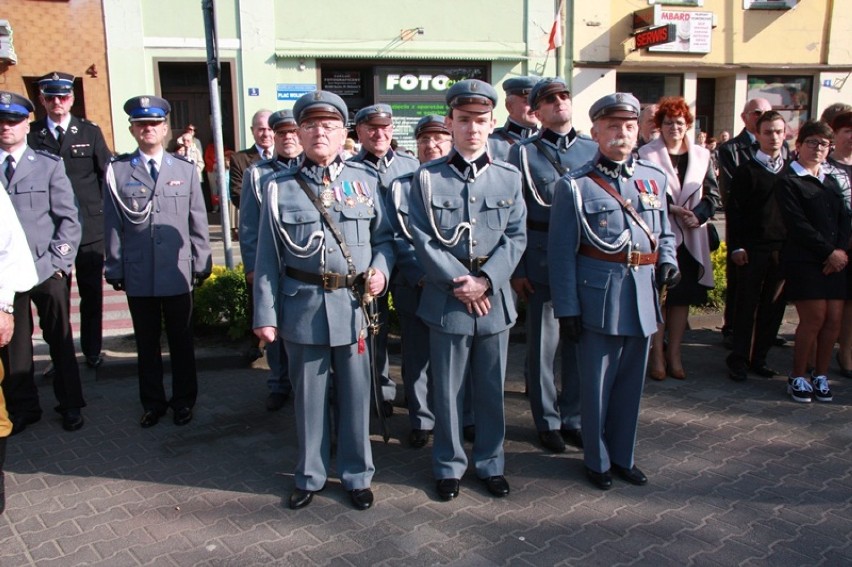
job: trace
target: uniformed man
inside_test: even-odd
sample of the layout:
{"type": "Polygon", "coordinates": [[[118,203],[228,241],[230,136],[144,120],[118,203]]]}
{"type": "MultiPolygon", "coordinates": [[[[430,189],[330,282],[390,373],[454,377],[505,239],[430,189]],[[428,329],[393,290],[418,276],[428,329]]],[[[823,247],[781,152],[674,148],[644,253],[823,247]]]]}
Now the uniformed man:
{"type": "MultiPolygon", "coordinates": [[[[390,147],[393,136],[392,108],[386,104],[376,104],[360,109],[355,115],[355,130],[361,145],[361,151],[350,160],[358,163],[362,163],[378,177],[380,194],[384,200],[393,180],[401,175],[415,171],[419,165],[418,159],[401,152],[396,152],[390,147]]],[[[381,376],[383,402],[381,407],[388,418],[393,412],[393,402],[396,396],[396,385],[390,377],[387,348],[389,306],[386,295],[379,298],[378,306],[381,326],[376,343],[376,364],[381,376]]]]}
{"type": "Polygon", "coordinates": [[[536,133],[540,123],[529,103],[529,94],[540,78],[531,76],[508,78],[502,85],[506,96],[505,105],[509,115],[505,124],[495,130],[489,137],[489,152],[493,158],[507,161],[512,146],[536,133]]]}
{"type": "Polygon", "coordinates": [[[533,417],[540,443],[548,450],[558,453],[565,452],[567,442],[581,449],[579,382],[575,344],[567,341],[560,344],[558,322],[554,316],[549,281],[547,242],[550,225],[550,211],[556,184],[565,173],[584,165],[595,156],[598,147],[590,138],[578,136],[572,124],[572,105],[570,91],[562,78],[548,78],[537,83],[530,92],[528,104],[543,127],[538,133],[512,147],[508,161],[520,169],[524,182],[524,196],[528,212],[527,221],[528,240],[526,251],[513,276],[511,284],[519,299],[526,302],[527,390],[533,417]],[[557,352],[561,353],[560,393],[557,394],[554,373],[557,352]]]}
{"type": "Polygon", "coordinates": [[[33,328],[30,313],[30,300],[36,305],[44,338],[50,348],[51,358],[57,362],[53,386],[58,405],[55,409],[63,416],[63,428],[69,431],[79,430],[85,424],[80,409],[85,406],[70,323],[70,294],[66,279],[70,273],[81,237],[81,229],[73,191],[60,157],[40,150],[35,151],[27,145],[26,135],[31,128],[27,120],[34,107],[29,100],[14,93],[0,91],[0,163],[4,173],[0,176],[26,234],[29,246],[36,265],[39,284],[28,291],[16,294],[14,304],[15,332],[9,345],[9,367],[3,388],[14,434],[20,433],[27,425],[38,421],[42,413],[34,380],[32,336],[33,328]]]}
{"type": "MultiPolygon", "coordinates": [[[[38,278],[27,240],[8,195],[0,190],[0,362],[0,384],[2,384],[8,359],[7,347],[14,333],[14,302],[15,294],[29,290],[38,283],[38,278]]],[[[0,389],[0,515],[5,510],[5,499],[4,468],[7,438],[12,430],[12,424],[9,418],[2,389],[0,389]]]]}
{"type": "MultiPolygon", "coordinates": [[[[402,343],[402,374],[411,428],[409,443],[414,448],[421,448],[426,445],[435,422],[432,398],[430,393],[429,348],[429,329],[416,314],[425,277],[425,273],[415,254],[408,225],[410,188],[414,172],[400,176],[394,181],[389,192],[387,207],[395,232],[395,241],[397,258],[395,271],[391,281],[391,291],[395,308],[400,320],[402,343]]],[[[445,117],[438,115],[427,115],[419,120],[414,130],[419,163],[426,163],[446,155],[452,146],[451,133],[445,123],[445,117]]]]}
{"type": "Polygon", "coordinates": [[[372,506],[374,497],[370,487],[374,471],[369,437],[370,363],[366,342],[369,320],[368,297],[383,294],[393,263],[393,234],[377,191],[376,176],[362,163],[342,160],[339,151],[346,136],[345,121],[349,111],[341,98],[331,92],[315,91],[299,98],[293,109],[305,155],[299,167],[276,175],[263,202],[255,268],[255,332],[262,341],[274,342],[280,334],[285,341],[294,396],[299,458],[295,473],[295,487],[289,498],[289,506],[296,510],[311,503],[314,493],[324,489],[330,468],[331,440],[329,397],[332,380],[336,396],[337,448],[337,471],[354,507],[362,511],[372,506]]]}
{"type": "Polygon", "coordinates": [[[40,93],[39,100],[47,113],[46,117],[31,123],[27,144],[34,149],[46,151],[62,157],[77,200],[82,226],[81,242],[75,261],[75,270],[80,299],[80,345],[87,364],[91,369],[102,365],[103,269],[104,265],[103,200],[102,184],[105,170],[112,154],[107,146],[100,128],[95,123],[69,114],[74,102],[73,85],[74,75],[54,71],[41,78],[38,83],[40,93]]]}
{"type": "MultiPolygon", "coordinates": [[[[274,173],[297,167],[301,159],[303,152],[298,136],[298,126],[291,110],[280,110],[271,114],[268,119],[268,124],[274,133],[274,143],[275,157],[252,164],[245,172],[243,179],[240,225],[240,249],[244,266],[249,298],[249,313],[253,308],[253,291],[254,271],[260,213],[268,182],[274,173]]],[[[270,367],[270,374],[267,384],[269,391],[266,401],[266,410],[277,411],[283,407],[292,390],[289,378],[287,357],[281,337],[276,342],[266,345],[267,361],[270,367]]]]}
{"type": "Polygon", "coordinates": [[[192,289],[209,276],[212,268],[206,211],[197,170],[193,162],[164,151],[163,142],[168,132],[167,116],[170,111],[170,104],[162,98],[147,95],[130,98],[123,107],[130,120],[129,130],[138,143],[138,150],[117,157],[108,167],[106,178],[105,210],[106,279],[115,289],[125,291],[133,323],[138,355],[138,371],[141,402],[144,410],[140,423],[143,428],[153,427],[171,406],[175,425],[185,425],[191,421],[197,394],[197,379],[193,339],[192,312],[192,289]],[[160,336],[164,325],[168,339],[172,374],[172,398],[167,400],[163,382],[163,370],[160,336]]]}
{"type": "Polygon", "coordinates": [[[548,247],[554,314],[560,321],[561,340],[577,342],[580,380],[582,436],[587,477],[602,491],[611,488],[613,472],[634,485],[644,485],[648,479],[634,464],[634,445],[650,337],[661,320],[658,285],[674,286],[679,279],[672,235],[666,212],[666,178],[662,169],[650,162],[631,158],[638,131],[639,102],[632,94],[618,93],[598,99],[591,107],[592,136],[599,146],[599,155],[583,167],[570,171],[556,186],[552,210],[548,247]]]}
{"type": "Polygon", "coordinates": [[[455,499],[468,461],[462,443],[459,415],[462,404],[462,386],[467,373],[472,382],[473,408],[476,431],[472,457],[477,476],[493,496],[507,496],[510,489],[504,475],[504,449],[505,421],[503,397],[509,330],[517,317],[509,281],[526,245],[525,212],[519,171],[507,163],[491,159],[487,151],[488,136],[496,125],[492,112],[498,96],[492,86],[477,79],[458,81],[448,91],[446,97],[450,112],[446,122],[455,142],[449,155],[420,166],[414,177],[411,188],[409,225],[416,254],[427,275],[417,314],[430,328],[430,351],[435,419],[433,454],[433,467],[439,499],[455,499]]]}

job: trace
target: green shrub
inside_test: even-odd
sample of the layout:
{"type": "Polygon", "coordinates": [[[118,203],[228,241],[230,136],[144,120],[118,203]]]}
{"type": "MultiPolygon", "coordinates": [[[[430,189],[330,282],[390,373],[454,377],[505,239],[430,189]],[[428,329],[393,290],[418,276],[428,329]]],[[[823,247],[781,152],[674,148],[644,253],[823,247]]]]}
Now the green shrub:
{"type": "Polygon", "coordinates": [[[713,271],[715,287],[708,294],[708,302],[707,307],[711,309],[723,309],[725,304],[726,286],[727,248],[725,241],[722,241],[718,249],[711,253],[711,262],[713,267],[713,271]]]}
{"type": "Polygon", "coordinates": [[[230,338],[237,339],[246,335],[251,327],[248,314],[248,294],[243,267],[241,263],[234,269],[229,269],[218,265],[214,266],[210,277],[199,287],[194,290],[194,318],[196,325],[216,329],[223,329],[230,338]]]}

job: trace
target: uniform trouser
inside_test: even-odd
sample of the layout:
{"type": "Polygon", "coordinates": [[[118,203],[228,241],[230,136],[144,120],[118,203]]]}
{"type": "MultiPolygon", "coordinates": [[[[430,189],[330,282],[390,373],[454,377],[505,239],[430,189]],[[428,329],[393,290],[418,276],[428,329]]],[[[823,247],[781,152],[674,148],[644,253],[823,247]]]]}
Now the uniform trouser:
{"type": "Polygon", "coordinates": [[[375,345],[376,349],[375,358],[376,369],[380,377],[382,395],[384,401],[394,402],[396,395],[396,384],[390,377],[390,371],[387,347],[389,330],[389,310],[388,293],[376,298],[380,324],[379,331],[376,337],[375,345]]]}
{"type": "Polygon", "coordinates": [[[40,418],[42,411],[40,407],[37,388],[34,379],[33,348],[32,340],[33,324],[30,301],[36,305],[44,339],[48,344],[51,359],[55,361],[56,374],[53,380],[53,390],[59,405],[54,409],[61,411],[85,407],[70,322],[70,295],[65,278],[50,277],[27,292],[15,294],[14,303],[14,333],[7,349],[7,376],[2,386],[9,414],[13,416],[27,416],[34,419],[40,418]]]}
{"type": "Polygon", "coordinates": [[[369,488],[374,472],[369,435],[369,413],[371,394],[369,358],[366,353],[359,354],[357,344],[332,347],[325,345],[304,345],[285,341],[294,396],[295,416],[299,455],[295,473],[295,486],[300,489],[318,491],[325,485],[330,467],[331,451],[330,381],[333,381],[337,424],[337,467],[344,489],[349,490],[369,488]]]}
{"type": "Polygon", "coordinates": [[[416,429],[430,430],[434,428],[435,418],[433,410],[434,404],[430,386],[431,374],[429,363],[430,352],[429,347],[429,329],[420,318],[411,313],[406,313],[400,311],[399,315],[402,335],[402,374],[410,420],[411,428],[416,429]]]}
{"type": "Polygon", "coordinates": [[[177,409],[194,406],[197,398],[197,377],[193,338],[192,313],[193,304],[191,292],[179,295],[162,297],[148,297],[128,296],[127,300],[133,323],[138,355],[138,370],[140,399],[144,409],[163,413],[170,407],[177,409]],[[164,321],[171,363],[172,385],[172,399],[167,401],[163,377],[164,372],[160,340],[164,321]]]}
{"type": "Polygon", "coordinates": [[[554,316],[549,286],[541,283],[535,283],[535,293],[528,295],[526,324],[527,330],[527,370],[528,392],[533,418],[538,431],[566,429],[580,429],[579,371],[577,365],[577,345],[565,340],[560,345],[558,320],[554,316]],[[561,356],[560,382],[561,390],[557,395],[555,380],[555,362],[557,351],[561,356]]]}
{"type": "Polygon", "coordinates": [[[612,463],[630,469],[634,464],[634,452],[640,403],[648,354],[650,337],[612,336],[584,329],[579,340],[579,353],[582,434],[584,449],[584,460],[586,467],[597,472],[608,471],[612,463]]]}
{"type": "Polygon", "coordinates": [[[289,377],[288,359],[283,339],[279,338],[272,343],[267,344],[265,348],[267,358],[267,362],[270,368],[270,373],[267,383],[268,388],[271,393],[280,394],[290,394],[292,387],[289,377]]]}
{"type": "Polygon", "coordinates": [[[488,335],[454,335],[430,328],[430,347],[435,420],[433,450],[433,472],[437,479],[453,478],[460,479],[466,470],[468,461],[463,448],[460,420],[463,403],[462,394],[465,377],[472,382],[473,394],[472,398],[476,432],[472,455],[477,476],[483,478],[504,474],[504,455],[505,419],[503,397],[509,334],[508,330],[488,335]]]}
{"type": "Polygon", "coordinates": [[[729,359],[733,366],[742,366],[750,363],[756,366],[765,364],[767,355],[776,337],[784,316],[785,304],[782,294],[778,293],[782,282],[782,277],[778,248],[765,244],[746,246],[749,263],[738,267],[738,276],[739,286],[734,320],[733,351],[729,359]]]}
{"type": "Polygon", "coordinates": [[[75,272],[80,298],[80,341],[82,353],[88,357],[94,357],[100,354],[102,347],[103,290],[104,256],[104,241],[100,240],[92,243],[81,245],[75,260],[75,272]]]}

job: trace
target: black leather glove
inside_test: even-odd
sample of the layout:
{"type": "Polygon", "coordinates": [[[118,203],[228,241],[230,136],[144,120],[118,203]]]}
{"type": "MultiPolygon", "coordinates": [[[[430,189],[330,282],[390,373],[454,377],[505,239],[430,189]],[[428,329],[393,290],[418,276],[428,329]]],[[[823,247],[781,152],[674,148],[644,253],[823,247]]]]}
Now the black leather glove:
{"type": "Polygon", "coordinates": [[[193,281],[194,287],[200,287],[206,279],[210,276],[210,272],[193,272],[193,281]]]}
{"type": "Polygon", "coordinates": [[[106,279],[107,283],[111,285],[115,291],[121,291],[125,289],[124,283],[124,279],[106,279]]]}
{"type": "Polygon", "coordinates": [[[582,330],[581,316],[571,316],[569,317],[560,317],[559,320],[560,338],[564,341],[568,341],[574,343],[578,343],[582,330]]]}
{"type": "Polygon", "coordinates": [[[676,266],[670,263],[662,263],[657,272],[657,286],[661,289],[664,285],[670,288],[675,287],[679,282],[681,278],[681,274],[676,266]]]}

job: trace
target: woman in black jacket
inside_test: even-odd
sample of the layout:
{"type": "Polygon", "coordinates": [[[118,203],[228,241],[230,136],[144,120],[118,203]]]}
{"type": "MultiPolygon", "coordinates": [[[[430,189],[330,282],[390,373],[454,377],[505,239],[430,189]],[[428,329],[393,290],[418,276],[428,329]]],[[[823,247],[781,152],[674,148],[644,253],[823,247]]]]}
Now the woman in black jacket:
{"type": "Polygon", "coordinates": [[[833,398],[826,376],[833,348],[838,336],[846,293],[846,267],[848,260],[846,251],[850,235],[850,219],[836,178],[825,174],[822,165],[828,154],[834,131],[822,122],[806,122],[799,131],[796,142],[798,159],[790,164],[785,175],[776,183],[775,192],[787,232],[787,238],[781,255],[786,298],[794,303],[799,317],[799,324],[796,330],[793,371],[788,381],[787,391],[795,402],[810,402],[813,398],[826,403],[833,398]],[[815,368],[809,381],[806,377],[808,358],[815,345],[816,349],[815,368]]]}

